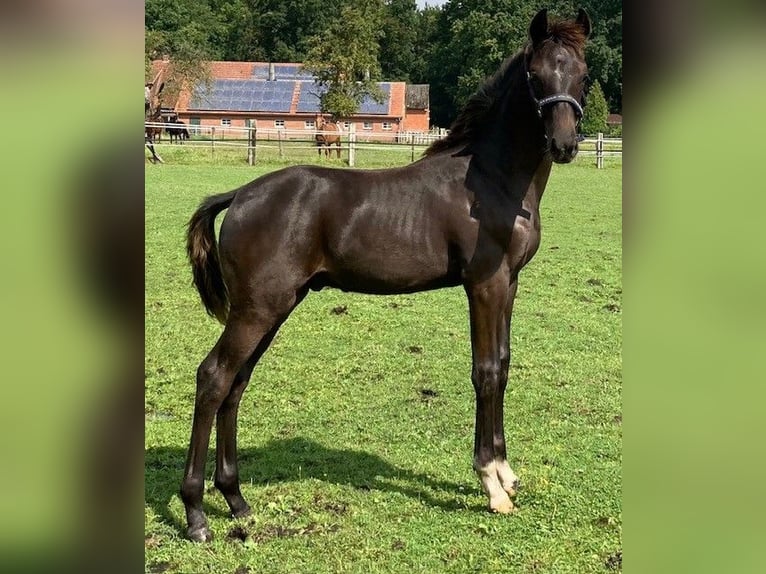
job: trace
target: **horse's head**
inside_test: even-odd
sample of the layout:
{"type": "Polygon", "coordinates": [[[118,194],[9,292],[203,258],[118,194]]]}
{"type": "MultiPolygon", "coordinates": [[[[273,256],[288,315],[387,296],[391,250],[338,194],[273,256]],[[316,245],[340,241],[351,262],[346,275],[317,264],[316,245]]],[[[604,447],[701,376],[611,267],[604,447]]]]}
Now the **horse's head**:
{"type": "Polygon", "coordinates": [[[315,119],[315,125],[316,129],[321,130],[324,126],[325,122],[324,118],[322,114],[316,114],[315,119]]]}
{"type": "Polygon", "coordinates": [[[530,94],[543,123],[549,150],[553,160],[558,163],[569,163],[575,156],[578,149],[577,129],[581,119],[589,82],[587,65],[584,58],[584,44],[591,31],[591,21],[583,9],[579,10],[576,20],[549,23],[546,10],[542,9],[532,20],[529,31],[531,42],[525,61],[530,94]]]}

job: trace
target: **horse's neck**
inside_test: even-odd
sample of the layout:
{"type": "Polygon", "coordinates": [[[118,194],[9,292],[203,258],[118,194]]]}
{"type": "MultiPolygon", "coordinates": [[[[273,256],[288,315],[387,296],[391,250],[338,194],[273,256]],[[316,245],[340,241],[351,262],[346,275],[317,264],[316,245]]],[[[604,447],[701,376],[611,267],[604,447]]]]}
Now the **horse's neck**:
{"type": "MultiPolygon", "coordinates": [[[[515,201],[522,202],[527,211],[537,211],[552,167],[551,158],[545,154],[544,133],[538,117],[528,98],[526,90],[526,78],[516,77],[513,81],[508,91],[507,99],[501,103],[498,114],[482,137],[469,146],[473,156],[469,170],[474,169],[482,176],[478,178],[493,182],[492,187],[496,186],[515,201]]],[[[467,179],[473,179],[470,173],[467,179]]]]}

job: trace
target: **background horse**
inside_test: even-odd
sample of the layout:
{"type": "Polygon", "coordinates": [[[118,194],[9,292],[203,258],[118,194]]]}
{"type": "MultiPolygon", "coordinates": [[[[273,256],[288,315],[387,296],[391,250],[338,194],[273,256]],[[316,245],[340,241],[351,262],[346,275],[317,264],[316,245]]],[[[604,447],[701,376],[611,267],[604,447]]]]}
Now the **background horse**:
{"type": "Polygon", "coordinates": [[[322,148],[325,147],[325,153],[326,157],[330,157],[332,144],[337,146],[337,157],[341,158],[341,143],[340,128],[336,122],[326,122],[322,115],[317,115],[315,124],[317,130],[325,132],[336,132],[337,135],[330,133],[317,133],[315,137],[320,158],[322,154],[322,148]]]}
{"type": "Polygon", "coordinates": [[[170,138],[172,144],[175,140],[179,143],[183,143],[183,141],[189,139],[189,132],[184,122],[176,118],[172,121],[172,125],[168,126],[166,130],[170,138]]]}
{"type": "Polygon", "coordinates": [[[508,464],[504,428],[504,399],[510,363],[510,327],[520,270],[533,258],[540,244],[540,203],[554,162],[570,163],[578,151],[577,130],[582,114],[587,73],[583,47],[592,27],[583,9],[574,20],[550,23],[544,9],[530,22],[528,45],[508,60],[468,101],[445,138],[430,145],[422,159],[405,167],[368,171],[297,165],[270,173],[235,190],[206,198],[188,222],[187,247],[195,285],[208,312],[225,324],[222,335],[197,370],[196,395],[189,449],[181,489],[188,525],[187,536],[203,542],[212,538],[203,509],[205,467],[212,424],[217,424],[215,483],[236,518],[251,511],[240,491],[236,439],[237,411],[252,371],[292,311],[310,291],[330,287],[370,294],[407,293],[461,285],[468,298],[472,355],[472,379],[476,406],[473,464],[492,512],[512,513],[518,478],[508,464]],[[216,215],[227,208],[216,242],[216,215]]]}

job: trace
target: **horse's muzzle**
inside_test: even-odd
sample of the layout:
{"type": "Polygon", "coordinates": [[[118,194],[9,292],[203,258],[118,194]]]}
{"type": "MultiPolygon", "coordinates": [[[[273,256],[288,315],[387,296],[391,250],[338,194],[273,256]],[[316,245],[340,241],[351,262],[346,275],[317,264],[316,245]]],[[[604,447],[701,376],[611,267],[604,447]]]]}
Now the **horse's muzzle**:
{"type": "Polygon", "coordinates": [[[552,137],[550,147],[551,155],[554,162],[559,163],[569,163],[576,157],[578,150],[578,143],[576,139],[569,142],[560,142],[553,138],[552,137]]]}

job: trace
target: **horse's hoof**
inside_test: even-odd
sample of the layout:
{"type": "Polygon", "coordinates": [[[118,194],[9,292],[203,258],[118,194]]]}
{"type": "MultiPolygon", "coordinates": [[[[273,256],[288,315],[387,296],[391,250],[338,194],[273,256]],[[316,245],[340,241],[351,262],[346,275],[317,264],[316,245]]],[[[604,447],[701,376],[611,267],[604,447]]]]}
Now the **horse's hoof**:
{"type": "Polygon", "coordinates": [[[489,508],[493,513],[504,514],[508,514],[512,513],[516,510],[511,500],[509,499],[505,499],[500,501],[494,502],[490,502],[489,508]]]}
{"type": "Polygon", "coordinates": [[[211,532],[207,526],[203,526],[195,529],[187,529],[187,535],[189,539],[195,542],[205,543],[211,541],[213,537],[211,532]]]}
{"type": "Polygon", "coordinates": [[[509,486],[504,489],[511,499],[517,495],[517,493],[519,485],[519,480],[517,479],[513,481],[512,485],[509,486]]]}
{"type": "Polygon", "coordinates": [[[244,517],[249,516],[252,512],[251,508],[248,506],[243,507],[245,508],[235,511],[232,512],[232,517],[235,518],[240,518],[244,517]]]}

